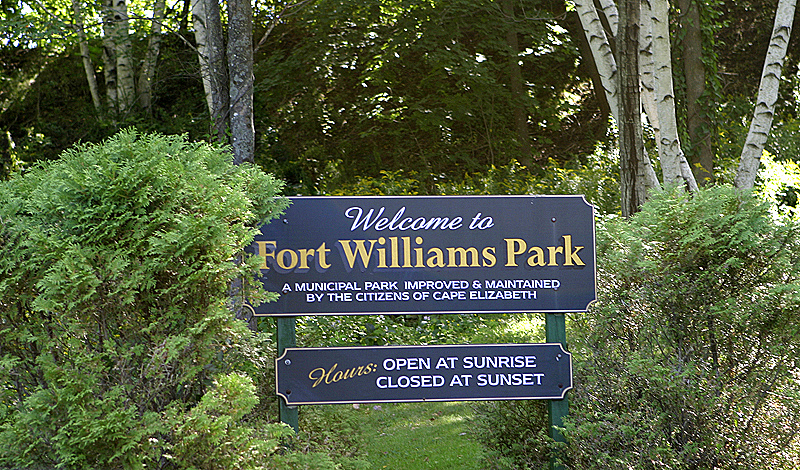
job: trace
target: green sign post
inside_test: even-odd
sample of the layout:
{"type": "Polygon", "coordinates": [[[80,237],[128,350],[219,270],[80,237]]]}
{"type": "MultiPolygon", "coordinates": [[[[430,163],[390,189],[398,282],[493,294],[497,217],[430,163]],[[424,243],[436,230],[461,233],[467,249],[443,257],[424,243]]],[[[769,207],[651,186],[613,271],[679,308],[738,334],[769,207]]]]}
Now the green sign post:
{"type": "MultiPolygon", "coordinates": [[[[549,400],[547,403],[549,436],[556,442],[565,442],[565,438],[560,430],[563,426],[563,418],[567,416],[569,407],[567,396],[559,400],[549,400]]],[[[546,341],[549,343],[560,343],[565,350],[567,350],[566,340],[565,315],[561,314],[547,313],[545,319],[546,341]]],[[[550,464],[552,470],[558,470],[562,468],[552,457],[550,464]]]]}
{"type": "MultiPolygon", "coordinates": [[[[278,357],[282,356],[287,348],[291,348],[296,346],[296,317],[276,317],[276,323],[277,335],[278,357]]],[[[297,406],[290,406],[286,404],[285,400],[280,399],[279,402],[279,413],[280,421],[292,427],[296,433],[299,429],[298,420],[299,419],[297,406]]]]}

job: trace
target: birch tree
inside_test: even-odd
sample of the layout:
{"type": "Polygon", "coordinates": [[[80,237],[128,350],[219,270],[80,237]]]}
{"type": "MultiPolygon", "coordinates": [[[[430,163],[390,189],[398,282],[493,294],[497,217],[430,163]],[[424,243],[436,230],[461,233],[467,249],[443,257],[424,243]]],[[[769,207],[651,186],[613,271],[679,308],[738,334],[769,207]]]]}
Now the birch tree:
{"type": "Polygon", "coordinates": [[[752,189],[754,185],[760,163],[761,156],[772,126],[775,107],[777,101],[781,72],[791,33],[796,5],[796,0],[779,0],[771,38],[764,65],[753,117],[745,144],[743,148],[737,173],[734,184],[738,188],[744,190],[752,189]]]}
{"type": "Polygon", "coordinates": [[[227,121],[229,103],[228,78],[228,71],[225,56],[224,38],[219,3],[215,1],[203,0],[192,0],[191,8],[193,25],[198,57],[200,65],[200,73],[203,84],[206,100],[216,140],[223,143],[226,139],[228,126],[227,121]]]}
{"type": "Polygon", "coordinates": [[[222,22],[219,3],[215,0],[191,0],[193,23],[202,80],[216,139],[221,142],[227,142],[229,134],[235,163],[253,162],[255,147],[255,135],[253,109],[254,76],[253,71],[254,51],[264,43],[275,24],[285,16],[291,14],[311,0],[303,0],[285,5],[275,16],[266,33],[255,48],[253,42],[253,10],[251,0],[228,0],[227,49],[225,38],[226,31],[222,22]]]}
{"type": "Polygon", "coordinates": [[[80,0],[72,0],[72,9],[74,17],[73,27],[78,37],[79,48],[90,93],[95,111],[99,117],[102,113],[102,106],[93,62],[91,58],[86,29],[81,8],[80,0]]]}
{"type": "Polygon", "coordinates": [[[669,34],[669,5],[668,0],[652,0],[651,16],[649,20],[652,24],[653,37],[654,95],[656,106],[658,133],[657,139],[664,184],[668,186],[684,185],[691,191],[696,191],[698,186],[684,153],[681,144],[678,134],[671,63],[671,50],[669,34]]]}
{"type": "MultiPolygon", "coordinates": [[[[672,80],[672,57],[669,38],[669,0],[642,0],[645,14],[641,17],[640,52],[640,85],[647,102],[642,104],[656,132],[664,185],[683,185],[690,191],[697,190],[697,183],[681,145],[678,132],[674,91],[672,80]]],[[[752,188],[758,168],[761,155],[772,123],[781,71],[791,32],[796,0],[779,0],[772,37],[766,59],[752,124],[741,158],[734,185],[742,189],[752,188]]],[[[613,117],[621,128],[621,94],[620,76],[611,43],[621,44],[625,40],[617,30],[626,20],[611,0],[601,0],[596,4],[590,0],[575,0],[574,4],[592,53],[613,117]]],[[[646,155],[636,152],[642,166],[647,167],[646,155]]],[[[623,145],[639,145],[632,142],[623,142],[623,145]]],[[[623,171],[632,168],[629,161],[623,171]]],[[[657,181],[649,187],[659,187],[657,181]]],[[[628,93],[633,92],[628,85],[628,93]]]]}
{"type": "Polygon", "coordinates": [[[147,35],[148,40],[137,81],[135,77],[137,60],[133,55],[131,28],[127,0],[105,0],[98,5],[102,24],[102,57],[105,94],[105,101],[101,97],[101,90],[98,84],[94,62],[91,57],[89,43],[93,28],[87,25],[86,17],[93,18],[97,11],[91,5],[79,0],[71,0],[71,26],[77,36],[78,44],[90,93],[95,110],[100,117],[106,117],[106,110],[110,111],[109,117],[114,120],[125,117],[136,111],[137,101],[141,109],[149,111],[152,101],[152,87],[156,66],[160,53],[160,48],[165,9],[165,0],[154,0],[152,9],[153,15],[147,22],[150,26],[147,35]]]}
{"type": "Polygon", "coordinates": [[[140,106],[147,112],[151,113],[153,79],[155,75],[157,61],[160,51],[162,25],[165,9],[165,0],[155,0],[153,10],[153,17],[150,32],[148,39],[148,45],[137,84],[137,88],[140,106]]]}
{"type": "MultiPolygon", "coordinates": [[[[637,94],[634,103],[624,103],[627,110],[626,117],[635,119],[634,123],[622,124],[621,82],[617,60],[614,55],[609,38],[609,34],[624,35],[619,33],[619,25],[624,19],[619,20],[618,10],[610,0],[605,0],[601,4],[609,26],[609,31],[605,29],[597,9],[591,0],[576,0],[575,6],[591,50],[612,115],[621,130],[625,127],[625,135],[621,135],[621,142],[625,142],[626,149],[620,149],[621,161],[621,191],[623,195],[623,213],[634,212],[645,201],[647,191],[661,187],[651,162],[644,151],[640,119],[633,117],[631,113],[639,113],[641,109],[638,78],[633,86],[629,83],[627,97],[632,93],[637,94]],[[628,128],[626,124],[634,124],[638,129],[628,128]]],[[[638,46],[635,54],[626,54],[626,59],[635,60],[637,70],[630,70],[626,78],[631,79],[638,76],[638,46]]],[[[635,28],[635,43],[639,43],[639,28],[635,28]]],[[[640,11],[637,7],[637,23],[640,11]]]]}
{"type": "Polygon", "coordinates": [[[106,77],[107,94],[109,102],[109,107],[115,111],[121,116],[128,112],[135,99],[134,73],[129,20],[127,6],[127,0],[104,0],[103,4],[104,12],[104,57],[106,77]]]}

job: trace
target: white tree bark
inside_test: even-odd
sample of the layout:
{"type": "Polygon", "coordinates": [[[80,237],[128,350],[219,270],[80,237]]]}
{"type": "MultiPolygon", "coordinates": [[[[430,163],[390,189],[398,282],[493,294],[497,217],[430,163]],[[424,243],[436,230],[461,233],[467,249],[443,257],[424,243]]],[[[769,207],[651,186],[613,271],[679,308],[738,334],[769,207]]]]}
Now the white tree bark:
{"type": "Polygon", "coordinates": [[[137,84],[138,88],[139,102],[143,109],[150,113],[152,102],[152,89],[156,66],[160,50],[162,23],[164,17],[165,7],[165,0],[155,0],[153,11],[153,16],[146,54],[142,66],[137,84]]]}
{"type": "Polygon", "coordinates": [[[617,37],[619,26],[619,14],[617,6],[614,2],[614,0],[598,0],[599,5],[608,23],[611,37],[617,37]]]}
{"type": "Polygon", "coordinates": [[[135,99],[134,60],[133,62],[131,40],[129,32],[130,27],[127,6],[127,0],[111,0],[115,24],[117,25],[114,38],[116,48],[117,94],[117,100],[120,112],[124,113],[129,110],[135,99]]]}
{"type": "Polygon", "coordinates": [[[72,5],[74,17],[74,28],[79,40],[79,46],[85,73],[93,103],[96,112],[100,117],[102,114],[102,105],[100,97],[93,63],[90,55],[84,20],[83,19],[80,0],[72,0],[72,5]]]}
{"type": "Polygon", "coordinates": [[[762,154],[772,125],[775,106],[777,99],[782,67],[791,34],[796,4],[796,0],[779,0],[771,40],[767,51],[753,117],[746,141],[741,155],[739,167],[734,181],[737,188],[743,190],[753,189],[762,154]]]}
{"type": "MultiPolygon", "coordinates": [[[[614,119],[618,126],[621,127],[621,114],[619,90],[620,89],[618,67],[605,29],[598,13],[592,0],[575,0],[575,6],[599,73],[606,97],[614,119]]],[[[632,177],[636,179],[634,184],[637,192],[643,187],[648,191],[660,188],[660,183],[650,160],[644,151],[643,146],[636,146],[642,150],[633,152],[637,157],[637,162],[625,162],[624,172],[632,171],[632,177]]],[[[610,0],[601,0],[604,14],[612,31],[619,28],[619,16],[617,6],[610,0]]],[[[639,132],[637,138],[641,139],[641,132],[639,132]]],[[[631,145],[630,141],[622,145],[631,145]]]]}
{"type": "Polygon", "coordinates": [[[218,142],[225,142],[226,138],[229,108],[227,64],[225,58],[225,51],[219,4],[216,0],[192,0],[192,16],[201,75],[210,116],[213,123],[215,137],[218,142]]]}
{"type": "Polygon", "coordinates": [[[118,110],[117,101],[117,72],[116,49],[114,38],[116,34],[116,26],[113,20],[113,12],[112,8],[113,0],[104,0],[102,5],[103,17],[103,52],[102,56],[104,65],[103,70],[106,91],[107,105],[113,120],[118,110]]]}
{"type": "Polygon", "coordinates": [[[207,106],[210,114],[213,113],[213,108],[211,79],[209,69],[207,38],[207,34],[206,24],[208,23],[206,9],[206,2],[203,0],[192,0],[191,7],[194,33],[196,45],[200,66],[200,74],[204,89],[207,106]]]}
{"type": "Polygon", "coordinates": [[[592,0],[575,0],[575,5],[579,18],[593,55],[605,94],[615,121],[619,123],[619,105],[617,69],[617,65],[605,30],[592,0]]]}
{"type": "Polygon", "coordinates": [[[129,21],[127,9],[127,0],[104,0],[104,56],[107,91],[110,107],[120,114],[124,114],[129,110],[135,99],[134,68],[133,64],[131,42],[129,31],[129,21]]]}
{"type": "Polygon", "coordinates": [[[640,40],[639,62],[641,90],[641,102],[651,127],[655,135],[656,141],[660,141],[660,126],[657,111],[655,104],[655,64],[653,54],[653,22],[651,4],[650,0],[642,0],[641,9],[640,40]]]}
{"type": "Polygon", "coordinates": [[[655,97],[659,126],[658,146],[663,176],[664,186],[673,186],[682,185],[691,191],[695,191],[699,188],[683,151],[678,134],[671,63],[671,50],[669,32],[669,0],[652,0],[652,14],[655,97]]]}

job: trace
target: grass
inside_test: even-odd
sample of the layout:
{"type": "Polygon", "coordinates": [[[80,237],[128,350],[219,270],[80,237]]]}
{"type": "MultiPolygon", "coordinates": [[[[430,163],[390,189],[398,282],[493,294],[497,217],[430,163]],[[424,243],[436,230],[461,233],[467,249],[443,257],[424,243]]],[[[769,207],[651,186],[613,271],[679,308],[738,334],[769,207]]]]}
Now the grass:
{"type": "Polygon", "coordinates": [[[360,432],[363,443],[363,458],[368,461],[374,470],[448,470],[478,470],[481,450],[479,444],[470,438],[468,419],[473,413],[469,403],[459,402],[429,402],[427,403],[413,403],[370,405],[362,405],[352,411],[360,414],[361,427],[360,432]]]}

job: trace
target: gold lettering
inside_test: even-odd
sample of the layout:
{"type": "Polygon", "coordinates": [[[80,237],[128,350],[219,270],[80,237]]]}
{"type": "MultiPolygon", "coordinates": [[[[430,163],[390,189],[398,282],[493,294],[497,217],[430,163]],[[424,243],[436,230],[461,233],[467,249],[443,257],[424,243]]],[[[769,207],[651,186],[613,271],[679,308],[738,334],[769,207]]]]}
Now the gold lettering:
{"type": "Polygon", "coordinates": [[[312,388],[316,387],[318,385],[323,381],[327,374],[325,369],[320,367],[312,370],[308,375],[309,379],[314,381],[312,388]]]}
{"type": "Polygon", "coordinates": [[[505,239],[507,246],[507,261],[505,266],[510,267],[514,267],[518,266],[516,262],[516,256],[525,253],[527,246],[526,242],[524,240],[517,238],[511,238],[509,239],[505,239]]]}
{"type": "Polygon", "coordinates": [[[578,255],[579,251],[585,247],[581,246],[576,246],[574,252],[572,249],[572,235],[563,235],[564,242],[565,266],[571,266],[575,265],[582,266],[586,265],[578,255]]]}
{"type": "Polygon", "coordinates": [[[299,269],[309,269],[308,263],[308,259],[310,256],[313,260],[316,250],[314,249],[299,249],[298,252],[299,252],[300,264],[299,269]]]}
{"type": "Polygon", "coordinates": [[[316,387],[322,383],[329,384],[338,382],[343,380],[347,380],[358,376],[367,375],[377,370],[377,364],[371,363],[355,367],[342,371],[337,369],[339,363],[334,363],[329,370],[319,367],[312,370],[308,373],[308,378],[313,381],[312,388],[316,387]]]}
{"type": "Polygon", "coordinates": [[[482,250],[483,262],[483,267],[491,267],[495,266],[497,260],[495,254],[495,247],[486,247],[482,250]]]}
{"type": "Polygon", "coordinates": [[[479,267],[478,256],[478,250],[473,247],[466,248],[460,247],[447,247],[448,255],[448,267],[479,267]],[[456,259],[460,256],[460,262],[456,265],[456,259]],[[468,263],[468,259],[473,260],[468,263]]]}
{"type": "Polygon", "coordinates": [[[412,267],[411,262],[411,241],[410,237],[401,237],[403,244],[403,263],[402,268],[408,268],[412,267]]]}
{"type": "Polygon", "coordinates": [[[327,269],[331,267],[331,264],[327,262],[326,256],[331,250],[327,248],[325,242],[324,242],[317,248],[318,264],[322,269],[327,269]]]}
{"type": "Polygon", "coordinates": [[[391,250],[391,262],[390,267],[394,268],[398,268],[401,266],[398,264],[399,254],[398,237],[389,237],[390,244],[391,250]]]}
{"type": "Polygon", "coordinates": [[[368,266],[374,246],[377,240],[369,240],[370,244],[368,251],[365,245],[365,240],[338,240],[339,243],[343,250],[348,264],[351,270],[355,267],[356,260],[360,259],[365,268],[368,266]],[[350,244],[351,242],[355,243],[356,250],[354,252],[350,244]]]}
{"type": "Polygon", "coordinates": [[[298,257],[297,253],[293,250],[289,249],[285,249],[278,252],[277,256],[275,256],[275,261],[279,267],[285,270],[289,270],[294,269],[298,262],[298,257]],[[286,257],[287,253],[289,256],[290,263],[286,265],[286,257]]]}
{"type": "Polygon", "coordinates": [[[529,249],[527,253],[534,253],[527,259],[527,264],[533,267],[538,266],[545,266],[546,264],[544,252],[540,247],[534,246],[529,249]]]}
{"type": "Polygon", "coordinates": [[[444,268],[446,265],[444,258],[444,254],[442,250],[437,247],[433,247],[428,250],[428,257],[426,262],[428,267],[433,268],[437,267],[444,268]]]}
{"type": "MultiPolygon", "coordinates": [[[[378,251],[379,261],[377,267],[380,268],[387,268],[386,261],[386,247],[376,249],[377,253],[378,251]]],[[[383,236],[378,239],[379,244],[383,245],[386,243],[386,239],[383,236]]]]}
{"type": "Polygon", "coordinates": [[[557,266],[556,254],[564,254],[564,248],[560,246],[558,247],[548,246],[549,259],[548,266],[557,266]]]}
{"type": "MultiPolygon", "coordinates": [[[[424,268],[424,264],[423,248],[417,246],[414,250],[416,258],[416,262],[414,267],[420,268],[424,268]]],[[[419,245],[423,244],[423,238],[419,236],[415,238],[415,242],[419,245]]]]}
{"type": "Polygon", "coordinates": [[[275,258],[276,241],[256,241],[257,246],[258,250],[257,256],[262,257],[262,262],[258,269],[268,270],[269,268],[267,264],[267,257],[275,258]],[[268,251],[267,249],[268,245],[272,247],[272,249],[268,251]]]}

